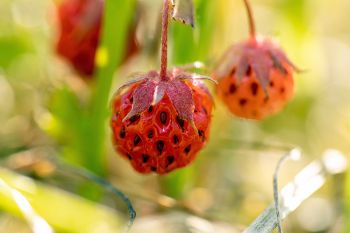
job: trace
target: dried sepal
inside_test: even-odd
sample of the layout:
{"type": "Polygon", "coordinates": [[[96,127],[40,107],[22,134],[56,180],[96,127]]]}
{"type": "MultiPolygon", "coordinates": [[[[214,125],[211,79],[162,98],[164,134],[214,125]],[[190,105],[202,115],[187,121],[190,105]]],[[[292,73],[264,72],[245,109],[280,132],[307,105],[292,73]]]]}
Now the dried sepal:
{"type": "Polygon", "coordinates": [[[269,56],[266,56],[265,52],[261,51],[256,51],[255,56],[252,57],[251,65],[252,69],[255,74],[256,78],[257,78],[266,94],[267,96],[268,94],[267,88],[269,84],[269,79],[270,71],[273,65],[273,63],[269,56]]]}
{"type": "MultiPolygon", "coordinates": [[[[276,63],[276,61],[279,62],[283,67],[282,63],[286,63],[292,67],[294,71],[299,72],[303,71],[300,69],[292,62],[291,61],[283,51],[279,49],[274,49],[272,44],[269,50],[268,50],[271,55],[276,63]]],[[[277,65],[276,68],[278,68],[277,65]]]]}
{"type": "Polygon", "coordinates": [[[124,121],[125,121],[136,115],[141,113],[147,109],[152,103],[155,90],[156,86],[157,86],[156,82],[148,80],[138,86],[136,89],[133,95],[133,102],[131,111],[127,114],[123,120],[124,121]]]}
{"type": "Polygon", "coordinates": [[[187,81],[185,80],[194,81],[198,80],[196,83],[197,86],[200,86],[201,89],[207,93],[207,94],[211,99],[214,103],[214,100],[211,94],[208,89],[202,82],[197,82],[200,81],[210,81],[214,83],[214,84],[218,84],[218,82],[210,77],[194,73],[190,73],[182,71],[183,70],[178,70],[175,77],[176,77],[176,79],[187,81]]]}
{"type": "Polygon", "coordinates": [[[140,83],[141,82],[146,81],[150,79],[154,79],[154,78],[158,77],[158,73],[155,71],[151,71],[147,73],[137,73],[133,74],[128,77],[129,81],[128,81],[118,88],[116,94],[120,94],[124,89],[134,84],[140,83]]]}
{"type": "Polygon", "coordinates": [[[169,98],[173,104],[180,118],[186,120],[190,122],[194,122],[193,121],[194,103],[191,89],[187,84],[182,81],[178,80],[172,80],[172,81],[168,83],[166,92],[169,98]]]}
{"type": "Polygon", "coordinates": [[[210,81],[216,84],[217,84],[217,81],[208,76],[198,74],[194,73],[188,73],[184,72],[180,74],[175,78],[179,79],[188,80],[197,80],[210,81]]]}
{"type": "Polygon", "coordinates": [[[137,78],[123,85],[120,89],[139,83],[136,87],[132,96],[133,102],[131,110],[123,120],[125,121],[136,115],[140,114],[151,106],[157,104],[167,95],[181,119],[186,120],[195,128],[193,116],[194,110],[194,104],[193,95],[191,87],[186,81],[191,81],[195,85],[199,86],[204,91],[211,97],[209,90],[203,84],[200,80],[208,80],[216,83],[216,81],[206,76],[186,72],[178,68],[174,68],[170,73],[168,71],[169,79],[165,81],[160,79],[160,73],[152,71],[146,74],[136,75],[137,78]]]}
{"type": "Polygon", "coordinates": [[[234,73],[237,83],[239,84],[241,80],[252,72],[256,75],[255,76],[262,86],[268,98],[268,93],[267,89],[269,82],[270,71],[275,68],[284,75],[288,74],[288,70],[286,66],[290,66],[295,71],[299,72],[300,70],[291,62],[283,51],[272,41],[268,39],[257,38],[257,39],[254,38],[234,46],[228,50],[221,60],[215,72],[216,79],[222,79],[234,73]]]}
{"type": "Polygon", "coordinates": [[[165,94],[167,87],[167,82],[162,81],[161,80],[155,89],[154,95],[153,98],[152,105],[156,105],[157,104],[162,100],[165,94]]]}
{"type": "Polygon", "coordinates": [[[240,47],[238,46],[232,46],[227,50],[218,62],[215,70],[215,74],[216,78],[220,79],[223,78],[234,69],[235,69],[239,62],[239,58],[240,50],[239,52],[240,47]]]}
{"type": "Polygon", "coordinates": [[[249,59],[248,55],[242,55],[238,60],[238,62],[236,70],[236,75],[238,83],[239,83],[248,72],[249,69],[251,69],[251,67],[249,63],[250,57],[249,59]]]}
{"type": "Polygon", "coordinates": [[[282,62],[280,58],[270,51],[269,53],[272,61],[273,62],[273,66],[277,69],[282,73],[283,73],[285,76],[288,72],[283,65],[282,62]]]}
{"type": "Polygon", "coordinates": [[[192,27],[194,27],[194,7],[193,0],[172,0],[173,8],[172,16],[174,20],[179,21],[192,27]]]}

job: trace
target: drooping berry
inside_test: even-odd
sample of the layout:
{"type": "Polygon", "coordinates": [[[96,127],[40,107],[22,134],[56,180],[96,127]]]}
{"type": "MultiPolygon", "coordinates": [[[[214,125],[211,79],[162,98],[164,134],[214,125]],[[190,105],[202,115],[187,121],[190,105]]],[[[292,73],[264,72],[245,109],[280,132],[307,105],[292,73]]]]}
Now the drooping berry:
{"type": "Polygon", "coordinates": [[[215,72],[215,76],[218,80],[217,93],[231,112],[235,115],[239,117],[259,120],[276,113],[280,111],[293,96],[294,90],[294,84],[293,75],[295,68],[285,55],[274,42],[269,39],[263,38],[252,38],[231,48],[225,56],[223,61],[215,72]]]}
{"type": "Polygon", "coordinates": [[[214,76],[218,81],[217,92],[219,96],[231,112],[236,116],[249,119],[261,120],[280,111],[293,96],[294,92],[294,82],[293,78],[295,71],[298,70],[279,47],[276,42],[269,38],[257,37],[255,34],[255,28],[251,11],[248,0],[245,0],[249,18],[251,37],[245,41],[235,45],[228,50],[214,72],[214,76]]]}
{"type": "Polygon", "coordinates": [[[113,100],[113,116],[111,121],[111,125],[115,147],[124,157],[128,159],[136,171],[143,173],[155,172],[159,174],[164,174],[170,172],[175,169],[186,166],[194,160],[197,154],[204,145],[208,139],[210,126],[212,106],[212,99],[208,91],[204,85],[191,74],[175,69],[172,73],[168,73],[169,80],[165,81],[160,79],[159,74],[155,71],[148,74],[142,79],[130,84],[124,92],[116,94],[113,100]]]}
{"type": "MultiPolygon", "coordinates": [[[[161,49],[161,71],[152,71],[135,79],[121,87],[113,99],[113,114],[111,122],[111,126],[113,133],[113,140],[116,150],[130,161],[135,170],[141,173],[155,172],[159,174],[164,174],[185,166],[192,162],[209,137],[212,106],[212,99],[209,92],[201,80],[211,78],[190,73],[178,68],[168,71],[167,66],[167,50],[169,14],[170,9],[178,9],[170,7],[170,0],[163,0],[163,6],[161,49]]],[[[186,23],[180,13],[177,18],[186,23]]],[[[191,19],[187,22],[191,25],[191,19]]]]}
{"type": "MultiPolygon", "coordinates": [[[[104,4],[104,0],[64,0],[58,7],[59,33],[58,41],[56,47],[57,53],[70,62],[77,72],[86,77],[93,75],[95,68],[95,57],[97,48],[100,38],[102,19],[104,4]]],[[[137,51],[138,47],[135,40],[135,28],[130,29],[130,35],[128,41],[128,50],[127,48],[125,59],[137,51]]]]}

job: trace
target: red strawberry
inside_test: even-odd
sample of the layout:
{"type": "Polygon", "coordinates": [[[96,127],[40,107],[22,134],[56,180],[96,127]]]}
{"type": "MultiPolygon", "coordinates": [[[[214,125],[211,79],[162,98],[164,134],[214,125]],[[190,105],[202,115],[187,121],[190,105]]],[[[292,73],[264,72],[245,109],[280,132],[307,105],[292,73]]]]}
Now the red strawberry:
{"type": "MultiPolygon", "coordinates": [[[[71,62],[72,66],[81,74],[85,76],[89,76],[93,75],[95,67],[95,56],[100,37],[102,18],[104,4],[104,0],[65,0],[58,8],[58,13],[60,28],[60,33],[57,45],[57,52],[71,62]]],[[[135,40],[135,29],[132,29],[130,36],[127,54],[126,56],[129,56],[137,50],[137,46],[135,40]]]]}
{"type": "Polygon", "coordinates": [[[135,170],[141,173],[155,172],[159,174],[164,174],[187,165],[194,160],[199,150],[203,147],[209,136],[212,106],[212,98],[200,79],[209,79],[200,75],[192,74],[176,68],[169,72],[167,68],[167,38],[170,4],[169,0],[164,0],[164,5],[162,27],[162,41],[161,68],[160,72],[152,71],[124,85],[121,89],[128,88],[123,92],[118,91],[113,100],[113,114],[111,122],[111,126],[113,133],[113,140],[116,149],[120,154],[129,159],[135,170]]]}
{"type": "Polygon", "coordinates": [[[267,38],[257,38],[255,35],[255,30],[250,8],[247,0],[245,0],[250,21],[251,33],[251,38],[243,42],[236,45],[229,49],[222,59],[214,74],[215,78],[220,81],[216,92],[233,114],[239,117],[259,120],[276,113],[280,111],[293,96],[294,90],[294,84],[293,77],[294,73],[297,69],[289,60],[285,54],[278,46],[275,42],[267,38]]]}
{"type": "Polygon", "coordinates": [[[139,172],[143,173],[156,172],[160,175],[185,166],[194,160],[199,150],[203,147],[209,136],[209,130],[212,107],[212,99],[206,88],[202,85],[201,81],[193,80],[185,80],[185,78],[191,79],[192,75],[184,72],[174,73],[169,73],[169,81],[161,81],[157,72],[151,72],[143,80],[131,85],[124,94],[117,94],[113,100],[113,114],[111,125],[113,132],[113,139],[117,150],[125,157],[129,159],[133,167],[139,172]]]}

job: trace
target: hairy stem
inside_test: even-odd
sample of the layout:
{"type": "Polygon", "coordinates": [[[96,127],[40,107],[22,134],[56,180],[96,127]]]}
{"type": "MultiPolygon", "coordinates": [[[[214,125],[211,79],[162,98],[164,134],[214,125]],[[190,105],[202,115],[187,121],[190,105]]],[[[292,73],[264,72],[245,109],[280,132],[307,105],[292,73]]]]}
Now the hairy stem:
{"type": "Polygon", "coordinates": [[[163,12],[162,23],[162,30],[161,49],[161,65],[160,76],[161,80],[165,81],[169,79],[167,76],[167,51],[168,35],[169,15],[169,0],[164,0],[163,12]]]}
{"type": "Polygon", "coordinates": [[[252,10],[250,5],[249,0],[244,0],[245,6],[247,11],[249,23],[250,31],[250,36],[253,38],[255,38],[256,32],[254,19],[252,10]]]}

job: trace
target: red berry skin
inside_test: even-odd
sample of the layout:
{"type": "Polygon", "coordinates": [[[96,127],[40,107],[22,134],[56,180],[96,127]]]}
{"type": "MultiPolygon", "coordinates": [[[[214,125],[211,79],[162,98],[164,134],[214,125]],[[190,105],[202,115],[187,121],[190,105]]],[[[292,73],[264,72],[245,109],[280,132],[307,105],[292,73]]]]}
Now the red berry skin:
{"type": "Polygon", "coordinates": [[[60,33],[57,45],[57,52],[69,61],[72,65],[81,75],[88,76],[92,75],[94,71],[95,54],[99,41],[99,37],[101,28],[101,24],[103,5],[103,0],[65,0],[58,8],[58,13],[60,28],[60,33]]]}
{"type": "MultiPolygon", "coordinates": [[[[56,48],[57,53],[69,61],[77,72],[85,77],[89,77],[93,75],[95,70],[95,58],[96,52],[100,39],[104,2],[103,0],[65,0],[58,6],[59,36],[56,48]]],[[[137,51],[138,47],[135,38],[135,28],[131,28],[128,43],[125,60],[137,51]]]]}
{"type": "Polygon", "coordinates": [[[113,133],[113,141],[116,149],[124,157],[129,160],[136,171],[146,174],[153,172],[160,174],[167,174],[175,169],[184,167],[193,161],[208,139],[210,127],[212,106],[212,100],[210,95],[205,88],[202,87],[200,82],[196,81],[185,81],[192,91],[194,107],[193,118],[196,129],[186,120],[181,120],[173,104],[167,94],[155,105],[150,107],[143,112],[123,122],[123,120],[132,109],[133,95],[138,84],[129,87],[127,91],[121,95],[116,95],[113,100],[113,116],[111,122],[111,126],[113,133]]]}
{"type": "Polygon", "coordinates": [[[257,39],[253,38],[248,40],[233,47],[228,53],[224,59],[230,58],[232,61],[222,65],[214,75],[218,81],[217,94],[231,112],[235,115],[242,118],[257,120],[261,120],[281,111],[294,94],[294,73],[297,69],[287,58],[274,42],[268,39],[257,39]]]}

